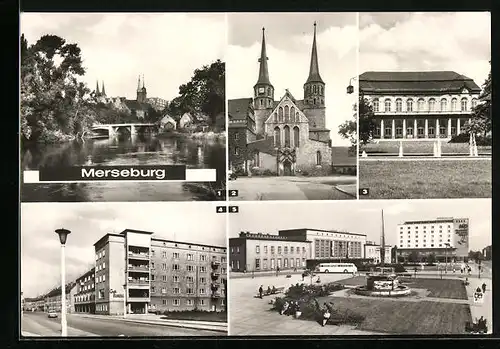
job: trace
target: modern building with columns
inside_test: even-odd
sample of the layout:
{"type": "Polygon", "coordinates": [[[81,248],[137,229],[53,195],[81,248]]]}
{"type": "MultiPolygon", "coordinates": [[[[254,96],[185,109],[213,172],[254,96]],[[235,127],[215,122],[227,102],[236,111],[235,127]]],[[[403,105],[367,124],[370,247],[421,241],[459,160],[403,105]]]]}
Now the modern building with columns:
{"type": "Polygon", "coordinates": [[[225,310],[227,264],[226,259],[226,247],[215,246],[167,240],[154,236],[152,232],[127,229],[119,234],[108,233],[94,244],[96,257],[95,274],[95,313],[100,314],[108,314],[112,315],[123,314],[125,309],[128,313],[147,313],[151,311],[174,311],[195,310],[218,311],[225,310]]]}
{"type": "Polygon", "coordinates": [[[481,89],[472,79],[452,71],[393,72],[371,71],[359,75],[359,90],[362,95],[369,100],[373,108],[376,127],[373,134],[373,139],[384,140],[424,140],[440,138],[448,140],[457,135],[464,132],[464,125],[470,120],[472,109],[477,105],[481,89]]]}

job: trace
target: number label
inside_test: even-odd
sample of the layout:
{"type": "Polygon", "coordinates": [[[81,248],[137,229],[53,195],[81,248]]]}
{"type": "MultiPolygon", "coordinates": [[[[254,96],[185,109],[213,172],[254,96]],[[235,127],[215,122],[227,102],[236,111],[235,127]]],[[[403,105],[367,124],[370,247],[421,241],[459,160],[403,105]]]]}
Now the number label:
{"type": "Polygon", "coordinates": [[[216,208],[216,212],[219,213],[226,213],[227,211],[227,207],[225,206],[217,206],[216,208]]]}
{"type": "Polygon", "coordinates": [[[216,196],[219,197],[224,197],[225,195],[225,190],[216,190],[216,196]]]}
{"type": "Polygon", "coordinates": [[[239,190],[229,190],[229,196],[232,197],[237,197],[239,192],[237,191],[239,190]]]}
{"type": "Polygon", "coordinates": [[[367,188],[360,188],[359,191],[359,195],[365,196],[369,195],[369,189],[367,188]]]}
{"type": "Polygon", "coordinates": [[[238,213],[239,211],[239,207],[237,206],[229,206],[229,212],[232,213],[238,213]]]}

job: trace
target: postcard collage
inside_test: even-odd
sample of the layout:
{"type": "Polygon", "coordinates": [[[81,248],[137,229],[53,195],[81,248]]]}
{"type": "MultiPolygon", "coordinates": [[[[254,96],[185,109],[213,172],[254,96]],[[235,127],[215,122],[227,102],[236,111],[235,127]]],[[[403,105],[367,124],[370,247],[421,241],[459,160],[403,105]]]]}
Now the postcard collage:
{"type": "Polygon", "coordinates": [[[492,334],[493,323],[492,262],[492,223],[491,20],[489,12],[197,13],[24,13],[20,20],[20,132],[21,201],[20,338],[288,336],[376,336],[492,334]]]}

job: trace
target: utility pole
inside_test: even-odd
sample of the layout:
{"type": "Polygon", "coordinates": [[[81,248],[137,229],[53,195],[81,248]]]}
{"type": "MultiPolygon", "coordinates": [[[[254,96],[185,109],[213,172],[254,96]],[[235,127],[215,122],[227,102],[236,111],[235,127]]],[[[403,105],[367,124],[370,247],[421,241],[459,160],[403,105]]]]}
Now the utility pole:
{"type": "Polygon", "coordinates": [[[385,265],[385,232],[384,221],[384,217],[383,208],[381,211],[382,226],[381,229],[381,244],[380,251],[381,263],[381,267],[384,267],[385,265]]]}

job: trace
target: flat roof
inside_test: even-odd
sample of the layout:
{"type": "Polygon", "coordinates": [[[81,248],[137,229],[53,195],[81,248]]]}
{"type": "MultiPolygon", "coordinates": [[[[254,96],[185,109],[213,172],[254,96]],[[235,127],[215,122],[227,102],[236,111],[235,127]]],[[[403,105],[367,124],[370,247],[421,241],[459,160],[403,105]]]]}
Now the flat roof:
{"type": "Polygon", "coordinates": [[[279,230],[279,232],[285,232],[292,231],[305,230],[323,232],[331,233],[344,234],[362,236],[366,236],[366,234],[355,233],[340,231],[330,230],[326,230],[310,228],[300,228],[296,229],[289,229],[279,230]]]}
{"type": "Polygon", "coordinates": [[[154,236],[150,239],[157,241],[173,243],[189,245],[192,245],[206,247],[214,248],[227,249],[227,246],[220,246],[204,244],[188,242],[179,241],[163,239],[158,237],[154,237],[154,236]]]}

